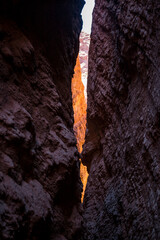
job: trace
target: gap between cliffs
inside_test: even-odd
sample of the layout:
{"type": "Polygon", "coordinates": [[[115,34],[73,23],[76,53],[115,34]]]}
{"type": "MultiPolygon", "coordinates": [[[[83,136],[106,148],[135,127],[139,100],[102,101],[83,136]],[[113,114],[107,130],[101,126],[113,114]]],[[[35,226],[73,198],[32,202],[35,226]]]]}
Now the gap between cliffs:
{"type": "MultiPolygon", "coordinates": [[[[80,45],[79,54],[77,58],[76,65],[74,71],[74,75],[72,81],[72,99],[73,103],[74,119],[74,130],[77,141],[77,147],[80,154],[81,154],[83,149],[83,145],[85,141],[86,124],[87,102],[87,96],[86,89],[87,85],[88,67],[88,56],[90,41],[90,37],[92,18],[92,14],[94,6],[94,0],[87,0],[82,12],[83,23],[83,27],[82,31],[80,35],[80,45]]],[[[88,174],[87,167],[83,165],[81,159],[80,160],[80,174],[81,180],[83,184],[83,190],[81,200],[81,202],[83,202],[87,181],[89,175],[88,174]]]]}
{"type": "MultiPolygon", "coordinates": [[[[84,93],[84,84],[83,86],[81,75],[82,77],[81,70],[79,56],[78,56],[75,68],[75,73],[72,80],[72,97],[73,101],[74,119],[74,130],[77,141],[77,147],[80,154],[82,151],[82,147],[85,141],[86,121],[86,115],[87,105],[84,93]]],[[[87,167],[82,164],[81,159],[80,162],[80,174],[81,180],[83,184],[83,190],[81,200],[83,203],[84,194],[87,182],[88,176],[87,167]]]]}

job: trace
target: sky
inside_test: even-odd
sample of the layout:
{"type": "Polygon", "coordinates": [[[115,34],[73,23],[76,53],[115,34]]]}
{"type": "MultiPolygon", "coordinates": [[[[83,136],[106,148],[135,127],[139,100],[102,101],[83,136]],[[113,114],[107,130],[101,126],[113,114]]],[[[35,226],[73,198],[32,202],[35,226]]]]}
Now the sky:
{"type": "Polygon", "coordinates": [[[90,34],[91,30],[92,16],[93,9],[95,2],[95,0],[85,0],[86,2],[82,11],[83,24],[83,28],[82,31],[83,31],[90,34]]]}

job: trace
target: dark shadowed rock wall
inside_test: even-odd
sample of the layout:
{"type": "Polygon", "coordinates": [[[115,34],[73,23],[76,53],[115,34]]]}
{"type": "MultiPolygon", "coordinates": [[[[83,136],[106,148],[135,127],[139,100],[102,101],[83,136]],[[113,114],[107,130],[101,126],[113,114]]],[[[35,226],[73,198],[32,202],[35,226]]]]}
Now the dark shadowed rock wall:
{"type": "Polygon", "coordinates": [[[89,60],[88,97],[87,131],[83,154],[83,163],[87,165],[89,170],[89,177],[84,202],[83,240],[141,240],[160,240],[160,25],[160,1],[145,0],[141,1],[127,0],[116,1],[96,0],[93,16],[93,20],[89,60]]]}
{"type": "Polygon", "coordinates": [[[82,187],[79,175],[79,156],[76,145],[76,140],[73,131],[73,117],[71,87],[71,81],[76,60],[79,48],[79,36],[82,22],[80,14],[84,0],[58,1],[48,0],[44,1],[8,0],[1,0],[0,3],[0,239],[29,240],[44,239],[61,240],[75,239],[79,232],[81,220],[81,206],[80,204],[82,187]]]}

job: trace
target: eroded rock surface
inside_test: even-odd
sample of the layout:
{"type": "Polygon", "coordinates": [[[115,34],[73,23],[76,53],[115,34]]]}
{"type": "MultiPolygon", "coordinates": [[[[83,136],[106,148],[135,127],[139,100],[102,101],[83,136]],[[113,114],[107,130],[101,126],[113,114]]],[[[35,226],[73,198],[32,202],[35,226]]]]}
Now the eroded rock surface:
{"type": "Polygon", "coordinates": [[[108,240],[129,239],[136,240],[140,239],[147,240],[160,240],[160,73],[159,69],[160,65],[160,30],[159,26],[160,18],[160,1],[137,1],[129,0],[116,1],[96,0],[93,16],[93,21],[89,59],[88,96],[87,123],[87,131],[83,154],[83,163],[87,165],[89,170],[89,177],[84,202],[83,240],[108,240]]]}
{"type": "Polygon", "coordinates": [[[67,2],[65,1],[25,1],[0,0],[0,4],[0,147],[0,239],[5,239],[24,240],[49,239],[58,240],[75,239],[80,229],[81,223],[81,191],[82,187],[79,174],[79,155],[76,145],[76,141],[73,130],[73,117],[71,87],[71,81],[78,52],[79,44],[79,36],[81,28],[81,18],[80,13],[84,1],[79,0],[67,2]]]}

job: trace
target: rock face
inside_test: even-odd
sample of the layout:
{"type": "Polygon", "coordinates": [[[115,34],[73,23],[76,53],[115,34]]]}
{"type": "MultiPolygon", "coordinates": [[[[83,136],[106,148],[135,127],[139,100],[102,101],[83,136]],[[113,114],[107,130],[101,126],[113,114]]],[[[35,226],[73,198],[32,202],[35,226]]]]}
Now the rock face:
{"type": "MultiPolygon", "coordinates": [[[[86,95],[87,78],[88,76],[88,55],[90,40],[90,34],[83,32],[81,32],[80,37],[80,46],[79,55],[81,68],[82,76],[82,81],[84,85],[85,89],[85,95],[86,95]]],[[[84,97],[88,98],[87,97],[87,96],[84,97]]]]}
{"type": "Polygon", "coordinates": [[[78,55],[76,65],[74,71],[74,76],[72,80],[72,95],[73,101],[74,119],[74,129],[76,136],[77,140],[77,144],[78,150],[81,154],[82,151],[82,146],[84,143],[85,134],[86,128],[86,107],[87,109],[86,101],[84,95],[84,86],[82,82],[82,77],[80,63],[79,57],[78,55]]]}
{"type": "MultiPolygon", "coordinates": [[[[80,62],[79,56],[78,56],[75,68],[75,72],[74,76],[72,80],[72,96],[73,100],[74,120],[74,129],[77,141],[77,147],[80,154],[82,151],[82,147],[84,143],[85,139],[86,123],[86,107],[87,109],[86,100],[84,94],[84,86],[82,82],[82,78],[80,62]]],[[[88,175],[87,168],[81,162],[80,169],[80,174],[83,185],[82,201],[83,201],[84,193],[86,186],[88,175]]]]}
{"type": "Polygon", "coordinates": [[[79,173],[79,155],[76,145],[76,141],[73,130],[73,117],[71,87],[71,81],[76,60],[79,48],[79,36],[82,23],[80,14],[83,4],[82,0],[73,0],[69,2],[56,0],[38,1],[24,0],[20,1],[2,0],[0,2],[0,147],[0,239],[28,240],[51,239],[56,240],[75,239],[79,232],[81,223],[81,190],[82,188],[79,173]]]}
{"type": "Polygon", "coordinates": [[[160,73],[159,69],[160,65],[160,30],[159,26],[160,18],[160,1],[135,1],[131,0],[125,1],[115,1],[97,0],[94,8],[89,60],[88,95],[86,140],[83,152],[83,163],[89,168],[89,176],[84,201],[83,240],[112,240],[129,239],[136,240],[140,239],[151,240],[156,240],[160,239],[160,73]]]}

